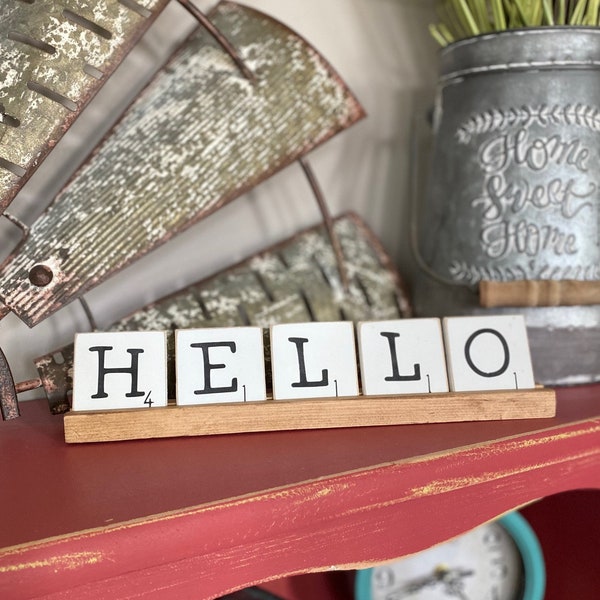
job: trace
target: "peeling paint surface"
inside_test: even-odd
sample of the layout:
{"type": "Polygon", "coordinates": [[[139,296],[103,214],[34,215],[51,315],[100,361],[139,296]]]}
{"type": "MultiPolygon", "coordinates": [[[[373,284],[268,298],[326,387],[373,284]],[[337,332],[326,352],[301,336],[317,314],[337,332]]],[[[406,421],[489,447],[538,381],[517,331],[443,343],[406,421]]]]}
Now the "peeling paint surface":
{"type": "Polygon", "coordinates": [[[82,552],[53,556],[47,559],[35,561],[5,565],[0,566],[0,574],[8,573],[25,572],[33,569],[50,568],[57,574],[66,570],[73,570],[100,563],[106,559],[105,555],[101,552],[96,552],[91,551],[87,552],[82,552]]]}
{"type": "Polygon", "coordinates": [[[115,0],[36,0],[35,4],[13,1],[3,2],[0,18],[0,211],[5,209],[25,182],[60,138],[83,108],[121,61],[128,50],[144,32],[169,0],[147,0],[144,5],[152,14],[146,19],[115,0]],[[66,14],[75,14],[98,26],[110,35],[101,35],[68,19],[66,14]],[[32,83],[37,84],[62,97],[64,101],[60,102],[30,88],[32,83]],[[97,78],[85,71],[90,66],[99,70],[103,77],[97,78]]]}
{"type": "Polygon", "coordinates": [[[190,37],[168,66],[153,81],[46,212],[33,224],[30,236],[15,259],[1,272],[0,298],[31,327],[115,272],[287,165],[363,116],[362,108],[333,70],[303,39],[267,16],[225,1],[212,12],[211,20],[236,48],[258,79],[254,85],[241,76],[232,60],[202,28],[190,37]],[[33,265],[51,265],[54,276],[49,286],[36,288],[27,277],[33,265]]]}
{"type": "Polygon", "coordinates": [[[553,466],[565,464],[574,461],[582,461],[590,457],[596,457],[600,454],[600,450],[594,448],[589,450],[572,455],[558,457],[542,462],[528,465],[504,471],[489,471],[476,476],[462,477],[434,481],[424,486],[412,490],[412,496],[405,498],[408,499],[431,496],[457,491],[467,487],[480,485],[487,482],[496,481],[513,477],[535,471],[539,471],[553,466]]]}

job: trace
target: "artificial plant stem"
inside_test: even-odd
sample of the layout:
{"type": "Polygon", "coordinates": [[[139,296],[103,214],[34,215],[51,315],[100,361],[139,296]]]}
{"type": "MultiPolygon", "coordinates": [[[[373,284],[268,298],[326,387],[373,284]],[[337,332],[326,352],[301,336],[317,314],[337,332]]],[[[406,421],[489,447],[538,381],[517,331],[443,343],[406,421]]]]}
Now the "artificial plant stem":
{"type": "Polygon", "coordinates": [[[469,32],[464,28],[458,16],[456,7],[452,0],[447,0],[439,7],[439,12],[442,17],[441,22],[445,23],[448,27],[455,39],[461,39],[469,36],[469,32]]]}
{"type": "Polygon", "coordinates": [[[584,16],[587,3],[587,0],[579,0],[576,5],[570,22],[571,25],[582,25],[584,16]]]}
{"type": "Polygon", "coordinates": [[[471,0],[472,12],[477,22],[478,27],[481,32],[487,32],[491,30],[491,29],[487,12],[486,0],[471,0]]]}
{"type": "Polygon", "coordinates": [[[588,5],[587,15],[585,20],[585,24],[594,26],[598,24],[598,14],[600,10],[600,0],[589,0],[588,5]]]}
{"type": "Polygon", "coordinates": [[[451,32],[448,28],[444,23],[440,23],[438,27],[440,33],[446,41],[447,43],[451,43],[456,40],[455,39],[451,32]]]}
{"type": "Polygon", "coordinates": [[[438,43],[444,46],[457,40],[475,36],[481,33],[526,27],[533,27],[562,25],[599,27],[600,23],[600,0],[438,0],[438,23],[431,27],[431,33],[438,43]]]}
{"type": "Polygon", "coordinates": [[[441,25],[434,25],[429,25],[429,30],[431,35],[438,44],[442,47],[447,46],[452,41],[447,40],[445,36],[441,33],[441,25]]]}
{"type": "Polygon", "coordinates": [[[454,37],[458,39],[466,37],[470,35],[467,29],[463,25],[460,18],[455,4],[451,1],[447,1],[445,5],[445,9],[450,18],[448,22],[451,26],[451,29],[454,33],[454,37]]]}
{"type": "Polygon", "coordinates": [[[549,25],[555,25],[552,4],[551,0],[543,0],[543,9],[545,20],[549,25]]]}
{"type": "Polygon", "coordinates": [[[531,21],[534,26],[539,26],[543,24],[543,2],[540,0],[536,0],[531,9],[532,13],[531,14],[531,21]]]}
{"type": "Polygon", "coordinates": [[[513,0],[504,0],[504,4],[505,12],[508,18],[507,23],[507,28],[509,29],[518,27],[523,24],[519,21],[519,13],[518,9],[512,1],[513,0]]]}
{"type": "Polygon", "coordinates": [[[515,6],[519,14],[521,20],[525,26],[532,26],[530,11],[527,10],[528,7],[524,5],[523,0],[513,0],[515,6]]]}
{"type": "Polygon", "coordinates": [[[453,37],[458,39],[462,37],[459,32],[454,25],[454,17],[453,12],[449,9],[447,0],[443,2],[438,2],[436,9],[439,24],[445,24],[449,28],[452,33],[453,37]]]}
{"type": "Polygon", "coordinates": [[[565,25],[566,23],[566,0],[559,0],[558,3],[558,13],[557,18],[556,20],[558,25],[565,25]]]}
{"type": "Polygon", "coordinates": [[[466,0],[458,0],[456,5],[458,14],[464,24],[471,35],[475,36],[480,33],[475,20],[472,13],[467,4],[466,0]]]}
{"type": "Polygon", "coordinates": [[[502,4],[502,0],[491,0],[491,4],[494,26],[494,30],[504,30],[507,26],[505,14],[502,4]]]}

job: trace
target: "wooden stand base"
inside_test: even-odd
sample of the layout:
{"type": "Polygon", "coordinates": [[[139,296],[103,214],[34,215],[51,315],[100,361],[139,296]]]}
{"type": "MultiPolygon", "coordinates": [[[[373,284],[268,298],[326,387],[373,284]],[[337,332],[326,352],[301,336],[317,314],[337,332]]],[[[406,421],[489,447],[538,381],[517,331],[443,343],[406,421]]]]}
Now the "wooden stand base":
{"type": "Polygon", "coordinates": [[[93,412],[71,412],[64,416],[65,441],[69,443],[95,442],[268,431],[453,422],[543,418],[555,417],[556,395],[553,389],[537,388],[532,390],[481,391],[464,393],[443,393],[402,396],[367,396],[286,401],[271,400],[236,404],[220,404],[178,407],[174,405],[162,408],[93,412]]]}

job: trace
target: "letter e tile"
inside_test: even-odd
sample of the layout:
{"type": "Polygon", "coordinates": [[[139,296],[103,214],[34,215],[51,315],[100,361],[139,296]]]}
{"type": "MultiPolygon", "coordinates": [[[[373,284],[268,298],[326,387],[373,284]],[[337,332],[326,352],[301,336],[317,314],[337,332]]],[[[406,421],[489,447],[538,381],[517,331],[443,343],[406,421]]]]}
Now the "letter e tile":
{"type": "Polygon", "coordinates": [[[525,321],[523,315],[502,315],[496,316],[450,317],[444,319],[443,324],[450,383],[452,391],[465,391],[511,389],[533,389],[535,384],[525,321]]]}
{"type": "Polygon", "coordinates": [[[362,322],[358,324],[358,333],[362,388],[365,395],[411,394],[448,391],[445,354],[440,320],[435,318],[403,319],[399,320],[362,322]]]}
{"type": "Polygon", "coordinates": [[[176,331],[177,405],[208,404],[230,402],[261,401],[266,399],[265,367],[264,362],[263,333],[260,327],[228,327],[223,328],[203,328],[176,331]]]}
{"type": "Polygon", "coordinates": [[[275,325],[271,327],[271,340],[273,392],[274,399],[283,400],[358,395],[358,376],[353,323],[349,322],[313,322],[275,325]]]}
{"type": "Polygon", "coordinates": [[[74,361],[74,376],[72,409],[76,411],[121,409],[136,408],[144,409],[167,405],[166,333],[162,331],[142,332],[98,332],[77,334],[75,338],[74,361]]]}

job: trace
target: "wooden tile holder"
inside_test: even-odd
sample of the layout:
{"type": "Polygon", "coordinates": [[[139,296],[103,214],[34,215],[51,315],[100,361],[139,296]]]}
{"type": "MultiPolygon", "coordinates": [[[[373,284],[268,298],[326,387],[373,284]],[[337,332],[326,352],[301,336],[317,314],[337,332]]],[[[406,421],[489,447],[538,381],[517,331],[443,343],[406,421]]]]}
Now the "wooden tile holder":
{"type": "Polygon", "coordinates": [[[270,400],[259,402],[217,404],[179,407],[174,404],[161,408],[92,412],[70,412],[64,416],[65,442],[72,443],[116,441],[140,439],[308,429],[357,427],[495,420],[551,418],[556,414],[556,395],[553,389],[539,387],[531,390],[513,390],[439,393],[401,396],[367,396],[279,401],[270,400]]]}

